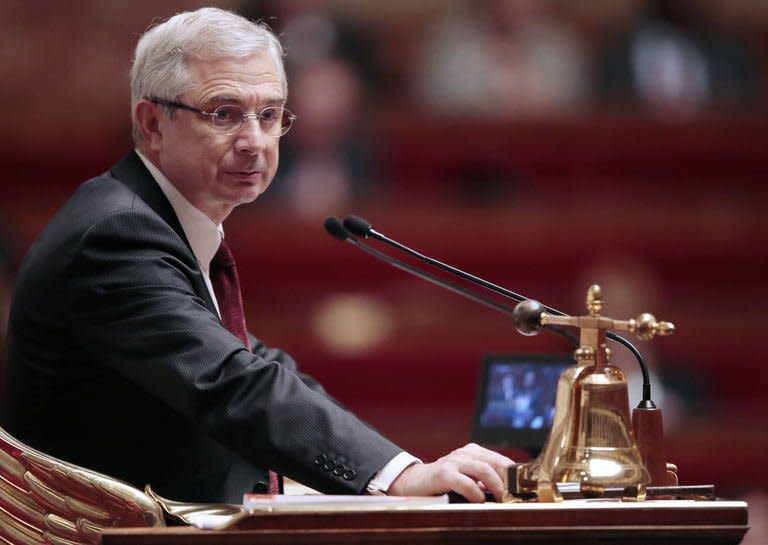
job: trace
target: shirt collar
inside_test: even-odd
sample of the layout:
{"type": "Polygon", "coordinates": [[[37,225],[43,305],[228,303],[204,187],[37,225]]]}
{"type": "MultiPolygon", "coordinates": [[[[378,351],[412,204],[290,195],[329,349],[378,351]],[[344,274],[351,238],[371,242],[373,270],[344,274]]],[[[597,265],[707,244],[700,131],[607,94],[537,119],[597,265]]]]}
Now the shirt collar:
{"type": "Polygon", "coordinates": [[[147,158],[136,149],[136,152],[169,201],[177,216],[184,232],[189,242],[194,255],[203,272],[208,274],[210,263],[218,249],[224,236],[222,224],[216,224],[200,210],[190,203],[164,174],[147,158]]]}

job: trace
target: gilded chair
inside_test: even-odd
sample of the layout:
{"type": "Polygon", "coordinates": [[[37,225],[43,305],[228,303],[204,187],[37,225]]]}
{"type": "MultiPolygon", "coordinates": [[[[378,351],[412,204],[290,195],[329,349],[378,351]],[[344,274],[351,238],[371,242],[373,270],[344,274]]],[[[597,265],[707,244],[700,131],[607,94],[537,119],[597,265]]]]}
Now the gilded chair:
{"type": "Polygon", "coordinates": [[[152,496],[113,478],[48,456],[24,444],[0,427],[0,545],[60,545],[97,544],[102,529],[110,527],[148,527],[165,525],[164,512],[152,496]]]}

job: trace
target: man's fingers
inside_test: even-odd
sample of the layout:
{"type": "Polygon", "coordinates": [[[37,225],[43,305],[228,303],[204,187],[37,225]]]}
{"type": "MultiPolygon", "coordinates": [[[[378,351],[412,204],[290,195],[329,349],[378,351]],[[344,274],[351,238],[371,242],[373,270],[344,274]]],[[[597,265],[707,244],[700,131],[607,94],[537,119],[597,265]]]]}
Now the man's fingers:
{"type": "Polygon", "coordinates": [[[485,499],[485,493],[476,480],[462,473],[456,472],[449,477],[450,481],[447,486],[448,490],[458,493],[472,503],[482,503],[485,499]]]}
{"type": "Polygon", "coordinates": [[[470,502],[483,502],[487,490],[499,501],[503,496],[503,476],[507,466],[514,463],[510,458],[472,443],[458,449],[430,464],[418,464],[408,468],[391,484],[390,493],[398,495],[426,495],[439,494],[453,491],[463,496],[470,502]]]}
{"type": "MultiPolygon", "coordinates": [[[[503,495],[503,475],[506,467],[513,462],[508,458],[478,446],[470,444],[451,453],[437,462],[442,465],[448,476],[452,473],[472,479],[471,496],[467,496],[463,492],[452,488],[456,492],[460,493],[469,499],[477,497],[480,502],[485,496],[483,488],[490,492],[497,500],[501,500],[503,495]]],[[[450,481],[452,486],[462,486],[464,491],[470,490],[464,478],[450,481]]]]}
{"type": "Polygon", "coordinates": [[[478,483],[481,483],[497,500],[501,500],[503,493],[503,481],[501,475],[491,465],[484,461],[473,459],[466,459],[457,464],[458,471],[464,476],[470,477],[474,484],[476,489],[480,490],[483,499],[485,495],[478,483]]]}

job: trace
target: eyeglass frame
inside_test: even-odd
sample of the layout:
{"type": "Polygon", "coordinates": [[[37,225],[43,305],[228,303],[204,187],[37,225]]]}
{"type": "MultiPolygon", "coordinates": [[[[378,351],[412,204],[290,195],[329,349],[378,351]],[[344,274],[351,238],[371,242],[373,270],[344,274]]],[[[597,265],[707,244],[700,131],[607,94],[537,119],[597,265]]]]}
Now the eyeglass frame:
{"type": "Polygon", "coordinates": [[[211,125],[213,129],[221,134],[229,136],[235,135],[241,131],[249,118],[255,118],[261,122],[263,119],[263,111],[270,109],[280,109],[286,114],[289,121],[287,127],[281,126],[281,132],[275,135],[265,132],[270,136],[277,138],[283,136],[289,131],[297,117],[298,116],[283,106],[269,106],[262,108],[259,112],[249,113],[243,113],[240,118],[240,124],[233,131],[221,133],[220,130],[215,124],[214,119],[219,109],[226,106],[237,106],[233,104],[223,104],[217,107],[212,111],[208,111],[190,106],[179,101],[174,101],[157,98],[148,98],[149,101],[161,106],[166,107],[190,111],[208,117],[211,125]]]}

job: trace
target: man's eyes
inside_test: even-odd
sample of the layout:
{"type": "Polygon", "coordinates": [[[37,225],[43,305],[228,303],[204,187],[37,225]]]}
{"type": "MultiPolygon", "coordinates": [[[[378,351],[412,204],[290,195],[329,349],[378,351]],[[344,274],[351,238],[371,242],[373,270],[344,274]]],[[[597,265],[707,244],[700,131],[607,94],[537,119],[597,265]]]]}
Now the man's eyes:
{"type": "Polygon", "coordinates": [[[214,112],[216,119],[222,121],[226,121],[237,120],[241,119],[243,115],[243,111],[236,107],[222,106],[217,108],[214,112]]]}

